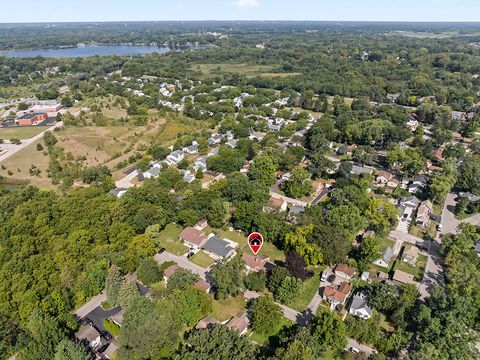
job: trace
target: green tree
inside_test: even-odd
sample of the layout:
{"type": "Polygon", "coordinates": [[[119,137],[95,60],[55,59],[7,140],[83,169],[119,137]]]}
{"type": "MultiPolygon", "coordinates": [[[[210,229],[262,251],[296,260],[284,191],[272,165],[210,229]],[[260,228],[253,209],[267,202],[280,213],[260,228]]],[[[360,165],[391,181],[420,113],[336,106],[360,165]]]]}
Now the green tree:
{"type": "Polygon", "coordinates": [[[309,194],[312,192],[312,184],[310,179],[310,175],[307,171],[300,167],[296,167],[291,171],[291,175],[290,179],[282,184],[282,189],[286,194],[288,196],[295,198],[300,198],[309,194]]]}
{"type": "Polygon", "coordinates": [[[252,324],[252,328],[255,332],[266,335],[272,335],[276,328],[278,323],[281,319],[282,315],[281,312],[281,308],[276,304],[271,296],[262,296],[254,300],[251,316],[252,324]]]}
{"type": "Polygon", "coordinates": [[[254,291],[261,292],[265,290],[266,284],[266,275],[264,271],[261,271],[257,272],[252,272],[245,276],[244,281],[245,287],[249,290],[254,291]]]}
{"type": "Polygon", "coordinates": [[[137,269],[137,275],[140,281],[146,285],[150,285],[159,281],[162,279],[162,272],[158,264],[154,258],[150,257],[143,260],[137,269]]]}
{"type": "Polygon", "coordinates": [[[265,155],[260,155],[255,158],[248,174],[249,178],[262,184],[269,187],[275,183],[275,175],[276,165],[274,160],[271,156],[265,155]]]}
{"type": "Polygon", "coordinates": [[[279,288],[274,293],[275,299],[284,304],[289,304],[298,294],[301,288],[302,282],[301,280],[290,276],[286,276],[288,277],[284,278],[279,288]]]}
{"type": "Polygon", "coordinates": [[[105,289],[108,302],[112,305],[118,305],[119,301],[119,296],[120,290],[124,281],[124,278],[121,273],[119,268],[113,264],[108,271],[107,276],[105,282],[105,289]]]}
{"type": "Polygon", "coordinates": [[[140,296],[140,293],[136,281],[125,281],[120,288],[118,295],[118,303],[122,308],[126,309],[136,298],[140,296]]]}
{"type": "Polygon", "coordinates": [[[242,289],[244,276],[244,263],[240,256],[236,256],[235,258],[229,261],[223,261],[213,266],[210,274],[215,284],[215,297],[218,299],[223,299],[229,296],[238,294],[241,289],[242,289]]]}
{"type": "Polygon", "coordinates": [[[177,269],[173,275],[169,277],[167,285],[168,290],[169,289],[178,289],[182,290],[187,288],[193,284],[197,278],[197,276],[187,269],[186,269],[181,268],[177,269]]]}
{"type": "Polygon", "coordinates": [[[313,352],[311,348],[299,341],[296,340],[288,344],[288,346],[284,348],[282,347],[277,348],[277,350],[274,356],[271,360],[314,360],[313,352]]]}
{"type": "Polygon", "coordinates": [[[88,353],[83,345],[76,343],[67,339],[60,341],[55,350],[54,360],[90,360],[91,358],[90,354],[88,353]]]}
{"type": "Polygon", "coordinates": [[[157,251],[157,247],[153,239],[152,239],[146,235],[136,235],[133,239],[128,245],[125,256],[126,263],[125,270],[128,272],[133,272],[138,266],[141,260],[153,256],[157,251]]]}
{"type": "Polygon", "coordinates": [[[247,338],[242,336],[237,332],[222,325],[210,327],[205,329],[193,330],[187,334],[185,344],[181,346],[176,357],[177,360],[222,360],[226,359],[237,360],[250,360],[254,358],[254,353],[253,346],[247,338]]]}

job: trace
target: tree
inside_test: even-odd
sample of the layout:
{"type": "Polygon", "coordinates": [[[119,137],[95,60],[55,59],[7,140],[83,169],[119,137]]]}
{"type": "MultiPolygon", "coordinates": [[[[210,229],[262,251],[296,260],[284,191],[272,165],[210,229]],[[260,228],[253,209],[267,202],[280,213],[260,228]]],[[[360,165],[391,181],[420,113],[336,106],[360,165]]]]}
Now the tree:
{"type": "Polygon", "coordinates": [[[192,286],[189,286],[181,290],[179,289],[170,290],[169,294],[158,303],[163,307],[168,310],[177,321],[190,327],[194,325],[202,318],[212,312],[212,305],[213,301],[212,297],[205,292],[205,291],[192,286]]]}
{"type": "Polygon", "coordinates": [[[65,335],[60,329],[58,321],[51,316],[40,310],[34,310],[28,320],[26,327],[30,339],[28,343],[19,353],[19,359],[24,360],[39,360],[51,358],[52,354],[55,354],[55,349],[60,342],[65,339],[65,335]]]}
{"type": "Polygon", "coordinates": [[[125,281],[120,288],[118,295],[118,305],[125,309],[138,297],[140,296],[140,294],[137,283],[136,281],[125,281]]]}
{"type": "Polygon", "coordinates": [[[83,345],[76,343],[67,339],[60,342],[57,346],[55,351],[54,360],[90,360],[91,358],[90,354],[88,353],[83,345]]]}
{"type": "Polygon", "coordinates": [[[229,329],[225,326],[221,325],[217,325],[203,329],[196,329],[187,334],[184,345],[181,346],[176,357],[177,360],[222,360],[226,359],[237,360],[250,360],[254,358],[253,346],[247,338],[242,336],[238,332],[229,329]]]}
{"type": "Polygon", "coordinates": [[[347,330],[345,324],[335,312],[331,312],[322,308],[313,319],[311,325],[310,324],[313,337],[316,341],[316,345],[318,352],[331,351],[335,353],[341,353],[344,349],[347,343],[347,330]]]}
{"type": "Polygon", "coordinates": [[[394,205],[381,199],[372,197],[368,199],[369,201],[368,207],[364,211],[364,215],[369,223],[369,227],[373,230],[380,235],[385,235],[387,234],[396,227],[398,220],[398,211],[394,205]]]}
{"type": "Polygon", "coordinates": [[[252,272],[245,276],[244,281],[245,287],[249,290],[254,291],[261,292],[265,289],[266,285],[266,273],[263,271],[260,271],[256,272],[252,272]]]}
{"type": "Polygon", "coordinates": [[[286,257],[285,266],[289,270],[290,275],[303,281],[307,279],[309,274],[306,268],[306,262],[296,251],[292,251],[287,253],[286,257]]]}
{"type": "Polygon", "coordinates": [[[358,231],[365,228],[367,224],[359,209],[354,205],[341,205],[332,208],[328,210],[325,220],[326,220],[326,223],[341,233],[348,238],[352,238],[358,231]]]}
{"type": "Polygon", "coordinates": [[[171,356],[179,341],[179,335],[180,325],[168,312],[161,312],[149,299],[140,296],[135,298],[127,309],[125,310],[120,335],[120,346],[117,355],[120,360],[135,359],[151,359],[167,358],[171,356]]]}
{"type": "Polygon", "coordinates": [[[126,263],[125,270],[129,272],[133,272],[138,266],[141,260],[153,256],[157,251],[157,247],[155,243],[151,238],[146,235],[136,235],[133,239],[128,245],[125,256],[126,263]]]}
{"type": "Polygon", "coordinates": [[[312,173],[313,177],[317,179],[327,175],[329,171],[334,169],[335,165],[332,161],[328,159],[323,155],[316,153],[314,153],[311,158],[308,167],[308,172],[312,173]]]}
{"type": "Polygon", "coordinates": [[[480,179],[480,163],[476,157],[471,156],[467,156],[460,165],[458,171],[458,176],[456,185],[463,191],[469,191],[475,194],[480,194],[480,182],[477,180],[480,179]]]}
{"type": "Polygon", "coordinates": [[[236,256],[235,258],[229,261],[223,261],[213,266],[210,274],[215,284],[215,297],[218,299],[223,299],[228,296],[235,295],[242,289],[244,274],[244,263],[240,256],[236,256]]]}
{"type": "Polygon", "coordinates": [[[273,293],[277,293],[279,288],[280,288],[285,278],[289,277],[289,273],[287,269],[283,267],[277,266],[272,271],[269,275],[268,279],[267,284],[268,289],[273,293]]]}
{"type": "Polygon", "coordinates": [[[282,315],[281,313],[281,309],[274,301],[272,297],[267,295],[268,296],[262,296],[254,300],[251,316],[252,323],[252,327],[254,331],[260,334],[267,335],[272,335],[274,332],[278,323],[281,319],[282,315]]]}
{"type": "Polygon", "coordinates": [[[162,279],[162,272],[158,264],[154,258],[150,257],[143,260],[137,269],[137,275],[141,282],[146,285],[150,285],[159,281],[162,279]]]}
{"type": "Polygon", "coordinates": [[[109,270],[105,282],[105,289],[108,302],[112,305],[117,305],[119,300],[119,293],[123,283],[124,279],[118,267],[114,265],[112,265],[109,270]]]}
{"type": "Polygon", "coordinates": [[[352,157],[354,161],[361,164],[362,165],[368,165],[374,163],[377,159],[377,154],[375,150],[375,149],[370,146],[358,146],[357,148],[353,150],[352,157]]]}
{"type": "Polygon", "coordinates": [[[281,347],[277,348],[275,355],[271,360],[315,360],[312,349],[301,342],[297,340],[290,342],[287,347],[281,347]]]}
{"type": "Polygon", "coordinates": [[[307,265],[315,265],[321,263],[323,260],[323,255],[321,251],[317,245],[311,242],[311,238],[313,233],[313,225],[308,225],[310,226],[298,227],[292,232],[288,232],[285,236],[285,246],[289,249],[296,251],[299,255],[303,257],[307,265]]]}
{"type": "Polygon", "coordinates": [[[377,237],[370,236],[363,239],[360,247],[359,258],[357,262],[357,266],[360,271],[366,271],[370,266],[370,264],[378,258],[378,255],[381,250],[380,241],[377,237]]]}
{"type": "Polygon", "coordinates": [[[309,194],[312,192],[312,184],[310,178],[310,174],[304,169],[300,167],[296,167],[291,171],[291,175],[290,179],[282,184],[282,189],[286,194],[288,196],[295,198],[300,198],[309,194]]]}
{"type": "Polygon", "coordinates": [[[298,294],[300,290],[302,284],[301,280],[290,276],[286,276],[283,280],[280,286],[274,293],[275,299],[284,304],[289,304],[298,294]]]}
{"type": "Polygon", "coordinates": [[[254,158],[253,163],[248,174],[250,179],[269,187],[275,183],[275,176],[276,164],[274,160],[271,156],[267,155],[259,155],[254,158]]]}
{"type": "Polygon", "coordinates": [[[176,289],[182,290],[187,288],[193,284],[197,278],[197,276],[187,269],[180,268],[175,271],[175,273],[168,278],[167,288],[171,290],[176,289]]]}
{"type": "Polygon", "coordinates": [[[333,227],[321,224],[316,226],[315,227],[309,239],[311,243],[317,247],[323,256],[323,262],[329,264],[339,263],[345,261],[346,258],[351,249],[351,242],[340,232],[333,227]]]}

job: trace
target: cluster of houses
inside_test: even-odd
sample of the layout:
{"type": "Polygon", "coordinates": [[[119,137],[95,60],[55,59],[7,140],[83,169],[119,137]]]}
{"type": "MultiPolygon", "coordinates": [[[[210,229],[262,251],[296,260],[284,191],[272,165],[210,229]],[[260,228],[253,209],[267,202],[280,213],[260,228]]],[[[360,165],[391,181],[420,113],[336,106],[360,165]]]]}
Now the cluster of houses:
{"type": "Polygon", "coordinates": [[[221,239],[212,233],[207,236],[200,229],[193,227],[187,227],[180,233],[179,238],[193,251],[197,251],[201,249],[207,253],[211,257],[216,260],[230,259],[236,255],[236,249],[239,244],[227,239],[221,239]]]}

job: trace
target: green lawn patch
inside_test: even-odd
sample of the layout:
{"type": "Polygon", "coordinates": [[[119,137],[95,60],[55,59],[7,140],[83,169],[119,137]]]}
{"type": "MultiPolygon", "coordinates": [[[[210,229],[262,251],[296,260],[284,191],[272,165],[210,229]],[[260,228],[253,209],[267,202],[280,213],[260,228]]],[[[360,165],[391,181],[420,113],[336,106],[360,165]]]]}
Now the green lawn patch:
{"type": "Polygon", "coordinates": [[[276,336],[283,328],[288,328],[294,325],[294,322],[284,317],[281,317],[281,319],[277,324],[274,329],[272,335],[266,335],[253,332],[251,333],[250,338],[252,340],[260,344],[265,345],[269,343],[271,338],[276,336]]]}
{"type": "Polygon", "coordinates": [[[188,247],[183,244],[179,238],[179,234],[181,233],[182,229],[181,227],[175,224],[168,224],[162,232],[160,233],[159,238],[160,245],[164,248],[169,252],[175,255],[179,256],[184,255],[188,251],[188,247]]]}
{"type": "Polygon", "coordinates": [[[26,139],[31,138],[45,130],[49,128],[48,126],[31,126],[27,127],[20,127],[4,128],[0,128],[0,139],[9,140],[13,138],[26,139]]]}
{"type": "Polygon", "coordinates": [[[298,296],[294,299],[292,301],[288,306],[300,312],[305,310],[308,306],[315,295],[318,292],[320,283],[320,273],[322,269],[318,268],[313,269],[314,273],[313,277],[303,282],[301,289],[298,296]]]}
{"type": "Polygon", "coordinates": [[[410,274],[414,276],[415,277],[414,281],[420,282],[422,281],[426,266],[428,258],[428,256],[426,255],[419,255],[415,267],[410,266],[409,264],[405,262],[400,259],[398,259],[395,265],[395,270],[400,270],[410,274]]]}
{"type": "Polygon", "coordinates": [[[234,241],[235,242],[241,246],[246,245],[246,238],[242,232],[219,229],[213,228],[209,226],[207,226],[203,232],[207,235],[211,233],[215,233],[219,238],[223,239],[223,238],[234,241]]]}
{"type": "Polygon", "coordinates": [[[201,250],[198,252],[192,257],[189,260],[193,263],[203,268],[207,268],[211,266],[214,262],[215,260],[204,252],[205,251],[201,250]]]}
{"type": "Polygon", "coordinates": [[[120,334],[120,327],[113,322],[114,321],[109,321],[108,319],[104,319],[103,324],[106,330],[112,335],[116,337],[118,337],[120,334]]]}
{"type": "Polygon", "coordinates": [[[222,300],[214,301],[212,314],[211,315],[212,317],[221,322],[228,320],[234,316],[241,317],[245,311],[247,306],[247,302],[242,295],[239,295],[235,297],[230,297],[222,300]]]}

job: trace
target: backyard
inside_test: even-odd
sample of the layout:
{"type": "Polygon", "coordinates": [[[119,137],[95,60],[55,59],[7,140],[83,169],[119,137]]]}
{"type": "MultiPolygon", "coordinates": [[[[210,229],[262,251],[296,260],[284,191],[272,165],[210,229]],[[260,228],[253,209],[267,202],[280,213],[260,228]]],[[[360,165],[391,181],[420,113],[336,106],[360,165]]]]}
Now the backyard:
{"type": "Polygon", "coordinates": [[[264,345],[268,344],[270,342],[270,338],[273,338],[278,335],[283,328],[288,328],[294,325],[293,321],[289,320],[282,316],[280,320],[276,325],[272,332],[272,335],[266,335],[253,332],[251,332],[250,339],[256,342],[257,343],[264,345]]]}
{"type": "Polygon", "coordinates": [[[159,235],[159,239],[160,245],[164,248],[169,252],[175,255],[180,256],[184,255],[188,251],[188,247],[183,244],[179,238],[179,234],[182,232],[182,227],[172,223],[167,225],[163,231],[159,235]]]}
{"type": "Polygon", "coordinates": [[[427,263],[428,257],[429,256],[420,254],[417,260],[416,265],[415,267],[412,266],[405,262],[400,259],[398,259],[395,265],[395,270],[399,270],[403,271],[412,275],[414,275],[415,279],[415,281],[420,282],[422,281],[425,270],[426,265],[427,263]]]}
{"type": "Polygon", "coordinates": [[[211,316],[221,322],[228,320],[234,316],[241,317],[244,313],[246,309],[247,303],[242,295],[239,295],[235,297],[230,297],[225,299],[214,301],[213,310],[211,316]]]}
{"type": "Polygon", "coordinates": [[[319,290],[320,282],[320,278],[321,268],[317,267],[312,269],[314,273],[311,278],[303,282],[300,291],[298,295],[288,306],[300,312],[305,310],[308,306],[315,295],[319,290]]]}
{"type": "Polygon", "coordinates": [[[215,260],[204,252],[205,251],[201,250],[200,251],[190,258],[189,261],[203,268],[208,268],[213,264],[215,260]]]}

